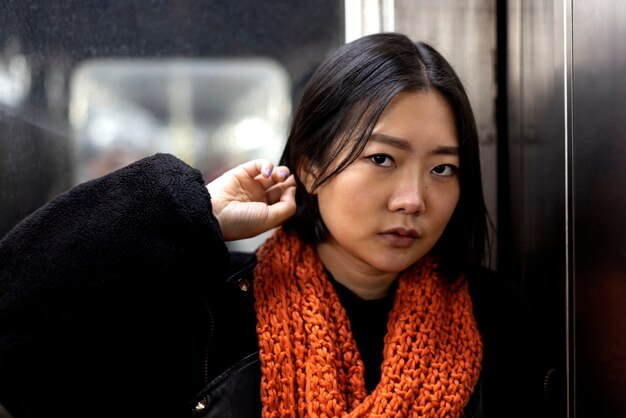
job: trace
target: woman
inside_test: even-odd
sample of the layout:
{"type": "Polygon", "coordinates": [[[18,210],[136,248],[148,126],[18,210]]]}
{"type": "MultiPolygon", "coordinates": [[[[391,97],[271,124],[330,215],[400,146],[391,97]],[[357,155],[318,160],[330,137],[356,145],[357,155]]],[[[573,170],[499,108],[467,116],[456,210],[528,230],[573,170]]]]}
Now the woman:
{"type": "Polygon", "coordinates": [[[0,242],[1,329],[0,336],[0,402],[15,416],[205,416],[209,417],[298,416],[502,416],[524,411],[524,364],[520,320],[514,313],[511,293],[481,267],[486,235],[486,216],[481,187],[476,128],[469,102],[456,73],[434,49],[398,34],[376,34],[356,40],[333,53],[314,74],[298,108],[280,166],[259,159],[236,167],[204,187],[200,173],[173,157],[157,154],[68,191],[26,219],[0,242]],[[228,253],[224,242],[253,236],[281,225],[255,254],[228,253]]]}

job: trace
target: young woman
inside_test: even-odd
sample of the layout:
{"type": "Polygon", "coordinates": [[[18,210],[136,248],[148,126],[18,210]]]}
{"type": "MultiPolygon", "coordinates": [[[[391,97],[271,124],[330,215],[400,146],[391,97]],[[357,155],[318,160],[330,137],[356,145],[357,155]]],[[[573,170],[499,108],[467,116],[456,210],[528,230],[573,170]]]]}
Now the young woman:
{"type": "Polygon", "coordinates": [[[525,378],[527,356],[514,297],[506,285],[482,268],[487,225],[481,185],[476,128],[471,108],[461,83],[449,64],[432,48],[397,34],[375,34],[354,41],[329,56],[312,77],[296,113],[280,166],[260,159],[235,167],[205,187],[199,172],[170,155],[155,155],[68,191],[23,221],[0,244],[0,403],[16,417],[51,416],[362,417],[469,417],[514,416],[528,413],[531,404],[525,378]],[[274,228],[273,234],[255,254],[228,253],[225,241],[246,238],[274,228]]]}

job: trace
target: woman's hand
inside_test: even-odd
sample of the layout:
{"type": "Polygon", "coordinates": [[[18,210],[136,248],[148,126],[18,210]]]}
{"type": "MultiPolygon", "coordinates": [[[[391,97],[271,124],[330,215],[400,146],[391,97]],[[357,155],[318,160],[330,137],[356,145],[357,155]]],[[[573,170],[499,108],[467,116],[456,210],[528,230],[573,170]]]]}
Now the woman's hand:
{"type": "Polygon", "coordinates": [[[253,237],[273,228],[281,224],[294,214],[296,210],[295,195],[295,180],[287,167],[283,166],[274,167],[270,160],[256,159],[240,165],[226,172],[206,186],[211,196],[212,210],[220,225],[224,239],[229,241],[253,237]]]}

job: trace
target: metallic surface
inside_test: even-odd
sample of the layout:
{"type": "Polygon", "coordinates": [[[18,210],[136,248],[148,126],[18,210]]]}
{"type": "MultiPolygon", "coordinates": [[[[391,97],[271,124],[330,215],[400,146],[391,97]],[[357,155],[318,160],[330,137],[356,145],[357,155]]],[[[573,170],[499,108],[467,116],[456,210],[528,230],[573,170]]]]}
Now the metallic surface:
{"type": "Polygon", "coordinates": [[[626,400],[623,395],[626,382],[626,176],[626,41],[626,3],[618,0],[586,1],[572,1],[572,94],[572,141],[573,263],[573,272],[575,320],[575,357],[576,417],[626,417],[626,400]]]}
{"type": "Polygon", "coordinates": [[[498,191],[509,195],[502,208],[511,217],[507,244],[500,241],[502,267],[518,277],[543,325],[541,344],[546,352],[546,369],[550,377],[547,393],[553,406],[551,416],[586,417],[626,417],[626,402],[622,396],[626,381],[626,199],[626,105],[626,30],[626,4],[618,1],[517,1],[507,2],[508,67],[507,71],[509,148],[506,161],[508,182],[498,191]]]}
{"type": "Polygon", "coordinates": [[[565,295],[566,273],[565,269],[566,247],[565,145],[564,72],[564,55],[562,7],[551,0],[527,2],[519,0],[508,3],[507,16],[508,55],[507,59],[508,123],[508,160],[499,162],[507,167],[507,182],[501,182],[501,208],[510,219],[506,236],[499,236],[500,254],[499,269],[508,276],[517,278],[542,328],[537,330],[537,343],[545,356],[544,372],[551,377],[547,393],[552,416],[564,416],[565,377],[568,369],[566,362],[566,300],[565,295]]]}

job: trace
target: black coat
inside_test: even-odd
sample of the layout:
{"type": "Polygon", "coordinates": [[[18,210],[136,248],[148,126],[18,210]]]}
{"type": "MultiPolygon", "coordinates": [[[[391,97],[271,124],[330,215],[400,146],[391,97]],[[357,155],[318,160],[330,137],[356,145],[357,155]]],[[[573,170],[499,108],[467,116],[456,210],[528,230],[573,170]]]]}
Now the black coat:
{"type": "MultiPolygon", "coordinates": [[[[210,198],[199,172],[170,155],[158,154],[66,192],[24,220],[0,242],[0,404],[16,417],[112,417],[185,417],[197,413],[202,416],[237,417],[258,416],[260,371],[255,326],[252,271],[255,261],[253,256],[229,253],[211,209],[210,198]]],[[[532,339],[527,338],[525,313],[512,287],[486,270],[468,276],[476,316],[485,346],[482,373],[468,412],[489,418],[503,416],[531,416],[541,392],[541,376],[533,373],[532,339]]]]}

